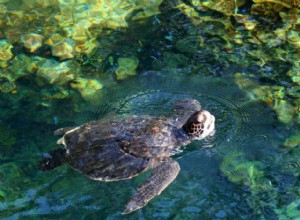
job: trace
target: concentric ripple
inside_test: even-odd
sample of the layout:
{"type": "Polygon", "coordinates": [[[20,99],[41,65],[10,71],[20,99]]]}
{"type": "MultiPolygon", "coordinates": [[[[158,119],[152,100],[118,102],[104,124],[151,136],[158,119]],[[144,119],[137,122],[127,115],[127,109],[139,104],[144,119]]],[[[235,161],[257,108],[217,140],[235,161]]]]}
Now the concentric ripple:
{"type": "MultiPolygon", "coordinates": [[[[265,117],[269,114],[269,110],[259,103],[251,103],[245,94],[236,87],[230,78],[226,79],[202,77],[201,75],[188,75],[181,71],[158,72],[150,71],[139,76],[118,84],[114,87],[102,91],[101,97],[93,107],[82,113],[84,121],[96,120],[106,116],[108,114],[114,114],[119,116],[134,115],[147,115],[164,116],[168,117],[172,111],[172,104],[176,99],[187,98],[193,98],[199,100],[203,108],[211,112],[216,118],[216,132],[214,137],[206,139],[191,146],[188,151],[193,151],[190,157],[197,157],[198,149],[202,146],[215,146],[208,150],[204,150],[207,154],[222,157],[228,152],[228,148],[234,149],[243,147],[245,142],[248,142],[250,138],[257,134],[257,127],[262,124],[262,117],[264,122],[272,120],[265,117]]],[[[204,154],[203,150],[199,153],[204,154]]]]}

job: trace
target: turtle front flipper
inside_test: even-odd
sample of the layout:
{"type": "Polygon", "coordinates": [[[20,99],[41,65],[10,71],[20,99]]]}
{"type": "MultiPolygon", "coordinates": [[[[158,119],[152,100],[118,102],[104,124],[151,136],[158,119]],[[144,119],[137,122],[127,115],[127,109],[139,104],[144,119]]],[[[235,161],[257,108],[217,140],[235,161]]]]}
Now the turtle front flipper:
{"type": "Polygon", "coordinates": [[[170,158],[166,158],[166,160],[159,162],[157,166],[156,165],[151,174],[144,183],[138,187],[137,191],[133,197],[130,200],[125,207],[123,214],[127,214],[131,212],[141,208],[147,204],[150,200],[161,193],[176,177],[180,171],[180,167],[178,163],[170,158]]]}
{"type": "Polygon", "coordinates": [[[44,172],[47,171],[51,170],[67,162],[66,155],[66,150],[64,149],[56,149],[51,151],[50,151],[46,157],[42,159],[39,163],[39,170],[44,172]]]}

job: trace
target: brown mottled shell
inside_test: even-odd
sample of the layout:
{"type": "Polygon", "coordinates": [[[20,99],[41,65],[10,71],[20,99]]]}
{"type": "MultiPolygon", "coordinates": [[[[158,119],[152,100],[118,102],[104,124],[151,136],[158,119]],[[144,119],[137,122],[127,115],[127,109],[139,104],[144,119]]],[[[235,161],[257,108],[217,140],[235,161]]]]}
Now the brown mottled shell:
{"type": "Polygon", "coordinates": [[[177,128],[171,124],[169,120],[161,118],[141,117],[136,116],[125,119],[112,121],[106,121],[102,120],[88,123],[70,130],[65,133],[62,139],[58,142],[64,144],[67,151],[67,156],[69,164],[75,169],[80,171],[90,177],[94,179],[105,181],[111,181],[130,178],[138,174],[152,165],[150,164],[151,158],[156,158],[167,157],[179,152],[179,148],[180,144],[177,138],[177,128]]]}
{"type": "Polygon", "coordinates": [[[59,129],[56,134],[64,136],[57,142],[64,145],[67,153],[68,163],[75,169],[80,171],[91,178],[104,181],[112,181],[130,178],[151,167],[158,161],[162,159],[173,155],[180,152],[179,147],[187,144],[190,140],[186,133],[181,128],[183,124],[194,111],[201,109],[200,104],[197,100],[191,99],[183,99],[174,101],[174,115],[168,119],[166,118],[158,118],[147,116],[134,116],[123,119],[101,120],[87,123],[81,126],[74,128],[65,128],[59,129]]]}

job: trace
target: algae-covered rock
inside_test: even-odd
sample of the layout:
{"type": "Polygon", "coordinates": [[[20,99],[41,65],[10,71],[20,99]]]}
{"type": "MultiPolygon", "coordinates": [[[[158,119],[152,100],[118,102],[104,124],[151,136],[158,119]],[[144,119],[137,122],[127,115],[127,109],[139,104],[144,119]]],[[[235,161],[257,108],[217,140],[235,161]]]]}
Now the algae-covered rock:
{"type": "Polygon", "coordinates": [[[31,0],[29,1],[22,1],[22,5],[21,7],[25,9],[30,9],[43,8],[51,6],[53,7],[53,6],[57,5],[58,1],[56,0],[31,0]]]}
{"type": "Polygon", "coordinates": [[[288,31],[287,35],[287,39],[288,43],[297,48],[300,48],[300,37],[298,29],[297,31],[295,30],[291,30],[289,31],[288,31]]]}
{"type": "Polygon", "coordinates": [[[133,20],[141,19],[145,19],[146,18],[160,13],[159,7],[160,5],[163,1],[161,0],[137,0],[137,5],[136,9],[137,9],[141,10],[132,17],[133,20]]]}
{"type": "Polygon", "coordinates": [[[269,104],[269,105],[273,105],[275,101],[281,100],[284,99],[286,93],[286,89],[284,88],[285,87],[273,85],[275,86],[269,85],[260,85],[256,82],[250,79],[244,75],[240,73],[236,73],[235,76],[235,81],[238,86],[242,89],[246,91],[253,100],[260,100],[265,102],[269,104]]]}
{"type": "Polygon", "coordinates": [[[289,147],[295,147],[300,146],[300,133],[299,131],[297,132],[293,135],[287,139],[286,140],[284,143],[284,146],[289,147]]]}
{"type": "Polygon", "coordinates": [[[300,12],[300,10],[296,8],[293,8],[287,11],[281,11],[279,14],[283,21],[284,22],[287,24],[294,24],[292,25],[299,24],[300,22],[300,17],[299,19],[298,15],[300,12]]]}
{"type": "Polygon", "coordinates": [[[26,48],[30,51],[29,52],[33,53],[43,45],[43,41],[44,37],[41,35],[33,33],[29,33],[31,34],[26,34],[22,36],[21,37],[21,42],[25,48],[26,48]]]}
{"type": "Polygon", "coordinates": [[[46,59],[42,64],[38,71],[37,72],[37,76],[40,84],[41,82],[42,84],[41,80],[51,84],[63,85],[72,80],[74,80],[77,75],[77,69],[73,61],[70,61],[58,62],[54,60],[50,59],[46,59]]]}
{"type": "Polygon", "coordinates": [[[290,101],[286,100],[286,89],[281,86],[264,85],[260,85],[254,81],[253,81],[239,73],[235,74],[235,79],[240,88],[245,90],[253,100],[259,100],[264,102],[268,104],[276,113],[279,120],[280,121],[287,124],[291,122],[296,114],[297,106],[293,105],[290,101]]]}
{"type": "Polygon", "coordinates": [[[247,161],[244,154],[241,152],[235,152],[233,153],[225,156],[221,165],[221,171],[227,176],[229,180],[235,183],[244,185],[252,188],[263,187],[263,185],[259,185],[263,182],[262,180],[264,176],[264,172],[260,169],[260,165],[259,162],[255,161],[247,161]]]}
{"type": "Polygon", "coordinates": [[[90,79],[78,78],[73,82],[71,83],[71,87],[79,91],[81,95],[85,100],[90,101],[97,98],[96,97],[95,95],[103,86],[99,81],[95,79],[90,79]]]}
{"type": "Polygon", "coordinates": [[[74,57],[75,53],[74,47],[75,43],[70,39],[65,40],[67,41],[59,42],[57,43],[52,45],[51,49],[52,51],[52,55],[60,58],[60,60],[64,60],[69,59],[74,57]]]}
{"type": "Polygon", "coordinates": [[[8,62],[13,56],[11,49],[14,47],[6,41],[8,40],[0,40],[0,67],[4,68],[8,66],[8,62]]]}
{"type": "Polygon", "coordinates": [[[258,22],[254,19],[252,18],[248,15],[239,14],[235,14],[234,17],[237,22],[243,24],[246,29],[250,31],[255,30],[255,29],[258,24],[258,22]]]}
{"type": "MultiPolygon", "coordinates": [[[[70,93],[69,90],[64,89],[62,86],[54,86],[51,88],[46,88],[41,90],[42,99],[45,100],[52,100],[65,99],[70,97],[70,93]]],[[[47,101],[46,101],[42,103],[47,103],[47,101]]]]}
{"type": "Polygon", "coordinates": [[[275,5],[273,6],[279,5],[285,8],[287,8],[298,7],[299,5],[299,4],[298,0],[292,0],[294,1],[288,0],[253,0],[254,3],[264,4],[265,3],[269,3],[275,5]]]}
{"type": "Polygon", "coordinates": [[[117,59],[118,66],[116,70],[115,71],[116,76],[117,80],[122,80],[127,78],[130,76],[136,75],[136,70],[138,66],[139,62],[138,59],[133,56],[129,57],[122,57],[117,59]]]}
{"type": "Polygon", "coordinates": [[[0,147],[1,145],[4,146],[6,148],[10,148],[15,144],[17,139],[16,138],[16,131],[4,125],[1,125],[0,123],[0,147]]]}
{"type": "Polygon", "coordinates": [[[36,73],[40,67],[40,64],[46,59],[38,56],[30,56],[23,54],[18,54],[10,61],[11,65],[7,68],[9,70],[10,74],[9,74],[13,82],[20,78],[24,77],[29,76],[33,73],[36,73]]]}
{"type": "Polygon", "coordinates": [[[180,51],[186,53],[194,53],[199,49],[200,45],[200,37],[191,36],[191,37],[182,38],[177,41],[175,47],[180,51]]]}
{"type": "Polygon", "coordinates": [[[292,121],[295,114],[295,110],[293,106],[287,101],[283,100],[281,100],[276,102],[275,102],[274,106],[274,110],[276,111],[278,119],[282,122],[285,123],[290,123],[292,121]]]}
{"type": "Polygon", "coordinates": [[[190,63],[190,59],[184,55],[182,54],[172,53],[168,52],[164,52],[163,55],[163,60],[167,67],[172,68],[180,68],[188,66],[190,63]]]}
{"type": "MultiPolygon", "coordinates": [[[[278,219],[288,220],[289,219],[299,219],[300,213],[299,207],[300,205],[300,199],[296,199],[286,206],[281,206],[280,210],[278,207],[276,210],[275,210],[278,217],[278,219]]],[[[299,194],[299,192],[298,192],[295,194],[299,194]]]]}
{"type": "Polygon", "coordinates": [[[9,92],[15,93],[16,91],[16,86],[14,81],[15,81],[10,73],[6,69],[0,72],[0,92],[7,93],[11,93],[9,92]]]}
{"type": "Polygon", "coordinates": [[[287,72],[287,74],[291,79],[294,82],[300,85],[300,65],[299,63],[295,63],[293,67],[287,72]]]}
{"type": "Polygon", "coordinates": [[[245,4],[245,1],[243,0],[220,0],[222,1],[216,0],[211,0],[209,1],[205,1],[202,5],[208,8],[222,13],[225,15],[232,15],[237,13],[238,7],[239,7],[245,4]]]}
{"type": "Polygon", "coordinates": [[[87,55],[91,54],[94,50],[96,47],[96,51],[97,50],[101,49],[98,47],[100,47],[96,39],[97,38],[94,38],[87,40],[82,43],[79,44],[79,43],[75,46],[75,50],[78,54],[79,53],[87,55]]]}

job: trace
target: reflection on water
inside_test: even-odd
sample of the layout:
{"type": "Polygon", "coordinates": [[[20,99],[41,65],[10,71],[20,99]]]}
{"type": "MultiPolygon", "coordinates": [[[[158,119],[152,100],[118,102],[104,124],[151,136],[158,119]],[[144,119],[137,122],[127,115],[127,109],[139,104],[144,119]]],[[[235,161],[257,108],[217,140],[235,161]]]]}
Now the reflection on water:
{"type": "MultiPolygon", "coordinates": [[[[61,117],[66,117],[64,112],[55,114],[59,121],[51,127],[35,126],[26,119],[18,126],[17,145],[2,153],[0,170],[1,178],[1,217],[9,217],[13,219],[23,216],[54,218],[75,218],[79,215],[88,218],[117,219],[128,218],[163,218],[185,219],[208,218],[235,218],[258,219],[263,216],[268,219],[280,214],[284,215],[297,197],[299,182],[290,170],[299,168],[299,161],[287,158],[290,152],[281,150],[278,145],[288,133],[273,117],[272,111],[262,103],[250,101],[245,94],[233,85],[230,77],[225,78],[205,77],[198,75],[186,76],[185,72],[173,71],[146,72],[123,83],[102,91],[97,102],[85,107],[84,111],[68,115],[68,119],[61,123],[61,117]],[[113,113],[122,116],[133,114],[170,115],[173,100],[186,97],[198,99],[204,109],[209,110],[216,118],[216,133],[214,137],[201,141],[196,141],[186,147],[182,154],[175,156],[181,166],[181,171],[176,180],[159,196],[141,210],[128,216],[120,215],[124,205],[136,188],[144,180],[146,173],[130,180],[108,183],[93,181],[65,166],[46,173],[37,172],[37,164],[44,152],[57,147],[52,132],[55,128],[76,125],[87,121],[99,119],[113,113]]],[[[67,104],[63,108],[69,108],[67,104]]]]}

